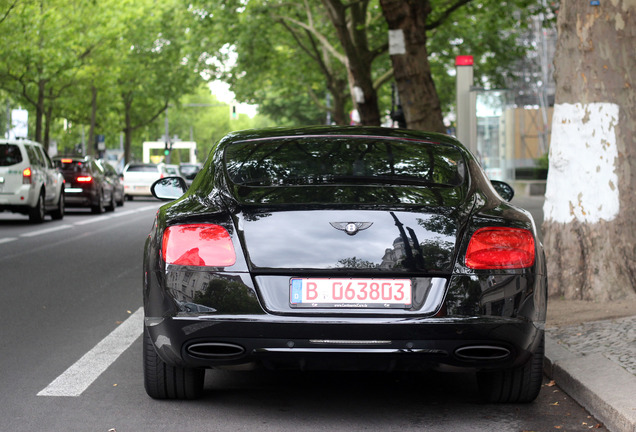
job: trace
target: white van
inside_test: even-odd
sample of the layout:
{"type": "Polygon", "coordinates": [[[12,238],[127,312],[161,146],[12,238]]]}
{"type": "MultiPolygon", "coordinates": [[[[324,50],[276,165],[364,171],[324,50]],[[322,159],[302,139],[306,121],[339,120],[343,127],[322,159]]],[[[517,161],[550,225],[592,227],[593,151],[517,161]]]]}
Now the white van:
{"type": "Polygon", "coordinates": [[[50,213],[53,219],[62,219],[64,215],[64,177],[54,165],[42,145],[36,142],[22,139],[12,140],[1,139],[0,144],[0,211],[10,211],[28,215],[31,222],[38,223],[43,221],[46,214],[50,213]]]}

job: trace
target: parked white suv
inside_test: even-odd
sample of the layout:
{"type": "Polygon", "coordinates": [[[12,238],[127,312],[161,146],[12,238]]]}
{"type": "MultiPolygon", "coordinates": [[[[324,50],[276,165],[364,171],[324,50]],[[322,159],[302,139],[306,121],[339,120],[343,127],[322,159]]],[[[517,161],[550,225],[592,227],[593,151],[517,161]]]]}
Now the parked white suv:
{"type": "Polygon", "coordinates": [[[31,222],[38,223],[43,221],[46,214],[50,213],[53,219],[62,219],[64,215],[64,177],[54,165],[47,153],[41,144],[26,139],[10,140],[1,139],[0,144],[0,211],[10,211],[28,215],[31,222]]]}

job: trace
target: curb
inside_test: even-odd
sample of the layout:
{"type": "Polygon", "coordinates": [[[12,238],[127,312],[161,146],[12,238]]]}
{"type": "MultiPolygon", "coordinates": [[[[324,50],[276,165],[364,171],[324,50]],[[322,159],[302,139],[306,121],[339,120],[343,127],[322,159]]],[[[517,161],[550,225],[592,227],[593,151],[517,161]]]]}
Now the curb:
{"type": "Polygon", "coordinates": [[[546,351],[544,365],[544,371],[547,376],[555,381],[559,387],[605,425],[607,429],[613,432],[636,432],[636,377],[617,364],[597,353],[587,354],[576,354],[569,351],[555,339],[546,334],[546,351]]]}

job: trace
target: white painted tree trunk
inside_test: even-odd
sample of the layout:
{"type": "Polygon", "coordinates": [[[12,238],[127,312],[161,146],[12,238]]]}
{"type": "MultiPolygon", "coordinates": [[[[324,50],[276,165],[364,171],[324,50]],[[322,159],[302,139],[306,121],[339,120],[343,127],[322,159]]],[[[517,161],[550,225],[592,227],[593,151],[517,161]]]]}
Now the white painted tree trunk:
{"type": "Polygon", "coordinates": [[[596,6],[588,0],[561,0],[558,18],[558,44],[555,59],[557,90],[553,122],[543,227],[548,266],[549,290],[551,295],[574,299],[605,301],[636,296],[636,32],[636,0],[603,0],[596,6]]]}

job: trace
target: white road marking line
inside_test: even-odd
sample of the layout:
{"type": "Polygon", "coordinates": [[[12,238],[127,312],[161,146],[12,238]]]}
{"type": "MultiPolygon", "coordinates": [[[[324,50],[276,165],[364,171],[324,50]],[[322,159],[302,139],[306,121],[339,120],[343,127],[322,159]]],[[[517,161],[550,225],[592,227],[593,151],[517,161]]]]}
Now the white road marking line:
{"type": "Polygon", "coordinates": [[[108,215],[104,215],[95,218],[87,219],[73,224],[78,226],[89,224],[127,215],[134,214],[151,209],[156,209],[159,207],[153,206],[147,206],[132,210],[124,211],[112,213],[108,215]]]}
{"type": "Polygon", "coordinates": [[[135,210],[129,210],[127,211],[122,211],[116,212],[110,217],[118,217],[133,214],[138,212],[135,210]]]}
{"type": "Polygon", "coordinates": [[[105,220],[110,219],[110,216],[99,216],[101,217],[97,217],[83,220],[83,221],[76,222],[73,224],[79,226],[88,224],[98,222],[105,220]]]}
{"type": "MultiPolygon", "coordinates": [[[[150,205],[148,206],[142,207],[136,210],[139,211],[151,210],[150,209],[158,210],[160,206],[154,205],[150,205]]],[[[166,202],[162,203],[160,204],[166,204],[164,203],[166,202]]]]}
{"type": "MultiPolygon", "coordinates": [[[[71,228],[75,226],[80,226],[102,221],[108,220],[112,218],[134,214],[150,210],[158,210],[158,205],[149,205],[132,210],[122,211],[108,215],[99,216],[73,223],[73,225],[62,225],[26,233],[20,235],[20,237],[33,237],[71,228]]],[[[4,238],[0,238],[0,244],[8,243],[19,239],[16,237],[8,237],[4,238]]]]}
{"type": "Polygon", "coordinates": [[[142,308],[140,308],[74,364],[36,395],[41,396],[61,396],[76,397],[81,395],[118,357],[137,340],[142,333],[144,313],[142,308]]]}
{"type": "Polygon", "coordinates": [[[22,234],[19,236],[24,237],[32,237],[40,235],[58,231],[58,230],[62,230],[72,228],[72,225],[59,225],[61,226],[57,226],[49,228],[31,232],[22,234]]]}

